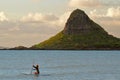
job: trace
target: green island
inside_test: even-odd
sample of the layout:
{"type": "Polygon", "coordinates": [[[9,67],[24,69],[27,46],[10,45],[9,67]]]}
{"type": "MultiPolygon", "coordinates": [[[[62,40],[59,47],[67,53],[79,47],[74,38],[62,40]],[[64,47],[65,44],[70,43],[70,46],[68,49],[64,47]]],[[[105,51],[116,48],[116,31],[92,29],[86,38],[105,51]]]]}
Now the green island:
{"type": "Polygon", "coordinates": [[[22,47],[18,47],[12,49],[21,49],[38,50],[120,50],[120,39],[113,36],[107,33],[103,28],[88,17],[86,13],[83,10],[77,9],[73,11],[70,16],[65,25],[65,28],[60,32],[54,36],[49,39],[32,46],[32,47],[28,48],[22,47]]]}

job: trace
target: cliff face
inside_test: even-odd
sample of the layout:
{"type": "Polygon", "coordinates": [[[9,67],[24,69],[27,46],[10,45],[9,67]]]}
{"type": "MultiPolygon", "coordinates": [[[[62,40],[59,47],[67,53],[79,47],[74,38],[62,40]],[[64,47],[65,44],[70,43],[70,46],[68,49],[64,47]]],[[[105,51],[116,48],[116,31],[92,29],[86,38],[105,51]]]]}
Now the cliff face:
{"type": "Polygon", "coordinates": [[[73,11],[70,16],[65,25],[65,26],[64,30],[59,33],[56,35],[45,41],[35,45],[30,48],[31,49],[54,49],[57,50],[55,49],[65,50],[63,49],[69,50],[69,49],[73,50],[90,49],[98,49],[96,50],[101,49],[120,49],[120,39],[117,38],[112,36],[113,35],[110,35],[99,25],[90,19],[85,12],[79,9],[77,9],[73,11]]]}
{"type": "Polygon", "coordinates": [[[101,32],[106,34],[107,32],[103,30],[104,29],[90,19],[84,11],[77,9],[73,11],[70,16],[66,23],[64,30],[63,29],[64,34],[70,34],[68,35],[72,34],[76,34],[87,33],[94,31],[101,32]]]}

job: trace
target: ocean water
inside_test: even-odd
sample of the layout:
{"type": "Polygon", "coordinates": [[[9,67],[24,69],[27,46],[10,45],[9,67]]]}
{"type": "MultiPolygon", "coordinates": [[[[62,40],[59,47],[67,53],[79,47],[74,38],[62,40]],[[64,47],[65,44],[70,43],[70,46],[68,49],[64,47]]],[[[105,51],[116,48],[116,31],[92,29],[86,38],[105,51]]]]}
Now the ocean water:
{"type": "Polygon", "coordinates": [[[120,80],[120,51],[65,51],[39,50],[33,51],[35,50],[14,51],[15,50],[8,51],[10,50],[3,50],[1,51],[0,52],[0,80],[120,80]],[[31,71],[34,72],[32,69],[32,65],[34,64],[39,64],[40,66],[40,75],[38,76],[31,74],[31,71]]]}

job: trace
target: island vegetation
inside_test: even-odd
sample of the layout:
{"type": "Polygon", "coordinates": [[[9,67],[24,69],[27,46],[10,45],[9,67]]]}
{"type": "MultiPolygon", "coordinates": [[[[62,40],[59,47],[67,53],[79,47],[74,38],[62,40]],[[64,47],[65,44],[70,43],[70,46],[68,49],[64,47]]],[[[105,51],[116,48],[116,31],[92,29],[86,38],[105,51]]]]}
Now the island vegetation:
{"type": "Polygon", "coordinates": [[[120,50],[120,39],[113,36],[109,34],[99,25],[89,18],[87,14],[82,10],[78,9],[77,9],[73,11],[70,16],[65,25],[65,26],[64,30],[63,30],[56,35],[47,40],[44,41],[32,46],[33,47],[28,48],[21,46],[23,47],[17,47],[11,49],[17,49],[26,50],[24,49],[31,50],[120,50]]]}

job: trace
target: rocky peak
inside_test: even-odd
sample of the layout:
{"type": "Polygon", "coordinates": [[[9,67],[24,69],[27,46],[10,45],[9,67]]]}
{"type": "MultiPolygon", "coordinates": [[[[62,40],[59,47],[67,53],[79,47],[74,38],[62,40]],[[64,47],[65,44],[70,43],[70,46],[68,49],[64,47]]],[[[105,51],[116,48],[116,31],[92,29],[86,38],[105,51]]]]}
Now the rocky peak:
{"type": "Polygon", "coordinates": [[[63,29],[64,34],[75,34],[86,33],[90,32],[94,30],[98,31],[103,30],[101,27],[90,19],[85,12],[79,9],[77,9],[73,11],[70,16],[66,23],[64,30],[63,29]]]}

